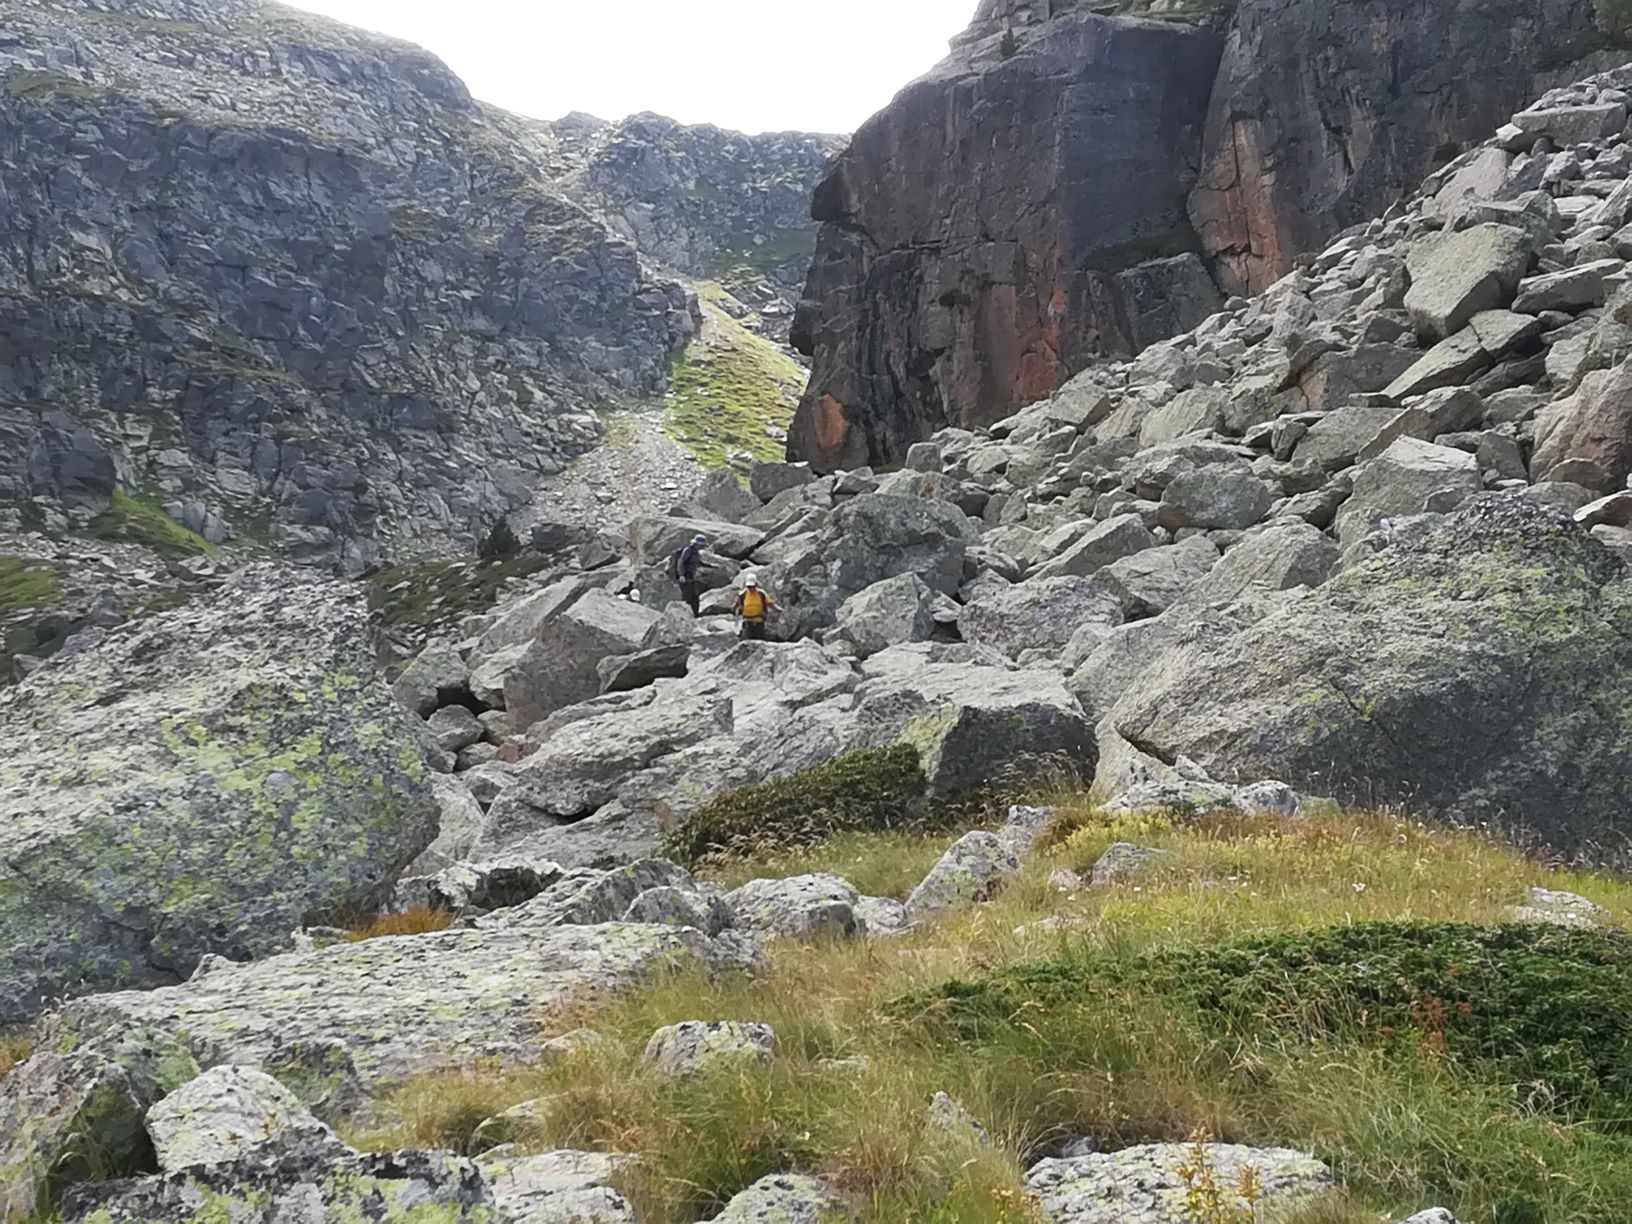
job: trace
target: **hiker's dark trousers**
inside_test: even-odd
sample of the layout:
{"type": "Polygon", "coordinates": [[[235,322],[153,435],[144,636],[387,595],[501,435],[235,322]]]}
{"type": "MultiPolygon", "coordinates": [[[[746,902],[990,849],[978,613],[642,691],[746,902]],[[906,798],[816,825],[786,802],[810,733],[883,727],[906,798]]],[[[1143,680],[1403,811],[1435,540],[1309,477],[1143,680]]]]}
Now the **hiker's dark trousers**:
{"type": "Polygon", "coordinates": [[[741,628],[741,639],[746,640],[766,640],[766,625],[764,621],[743,620],[741,628]]]}
{"type": "Polygon", "coordinates": [[[680,587],[682,597],[693,613],[694,617],[700,615],[700,600],[702,592],[702,586],[695,580],[681,580],[680,587]]]}

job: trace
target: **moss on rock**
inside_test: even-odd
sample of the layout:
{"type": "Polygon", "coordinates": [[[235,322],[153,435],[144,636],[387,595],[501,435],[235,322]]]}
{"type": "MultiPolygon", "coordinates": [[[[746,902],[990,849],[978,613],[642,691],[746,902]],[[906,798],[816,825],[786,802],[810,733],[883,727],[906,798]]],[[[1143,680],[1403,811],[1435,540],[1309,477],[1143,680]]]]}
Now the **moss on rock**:
{"type": "Polygon", "coordinates": [[[810,846],[841,832],[888,831],[920,827],[927,817],[924,801],[926,781],[916,748],[903,744],[891,748],[853,753],[775,781],[725,791],[715,797],[668,835],[663,852],[681,861],[694,862],[709,856],[740,854],[764,849],[810,846]]]}

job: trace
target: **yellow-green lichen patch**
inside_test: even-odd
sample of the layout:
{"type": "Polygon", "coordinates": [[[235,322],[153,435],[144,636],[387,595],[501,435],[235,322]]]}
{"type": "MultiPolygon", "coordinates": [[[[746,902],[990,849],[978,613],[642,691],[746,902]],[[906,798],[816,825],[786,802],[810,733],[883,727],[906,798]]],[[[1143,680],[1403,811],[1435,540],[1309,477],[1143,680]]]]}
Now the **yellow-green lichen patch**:
{"type": "Polygon", "coordinates": [[[740,324],[710,298],[706,285],[700,295],[705,321],[701,335],[672,361],[662,430],[697,457],[708,468],[723,466],[733,452],[741,451],[768,462],[783,457],[785,434],[806,379],[805,371],[790,356],[740,324]]]}

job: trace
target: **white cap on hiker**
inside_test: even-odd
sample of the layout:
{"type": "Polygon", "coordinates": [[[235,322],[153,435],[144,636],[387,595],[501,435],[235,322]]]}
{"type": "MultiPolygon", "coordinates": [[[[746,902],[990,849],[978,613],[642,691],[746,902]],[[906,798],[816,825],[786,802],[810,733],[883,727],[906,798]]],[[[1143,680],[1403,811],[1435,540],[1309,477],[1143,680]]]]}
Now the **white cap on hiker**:
{"type": "Polygon", "coordinates": [[[754,588],[758,586],[758,580],[755,574],[750,573],[744,578],[745,587],[754,588]]]}

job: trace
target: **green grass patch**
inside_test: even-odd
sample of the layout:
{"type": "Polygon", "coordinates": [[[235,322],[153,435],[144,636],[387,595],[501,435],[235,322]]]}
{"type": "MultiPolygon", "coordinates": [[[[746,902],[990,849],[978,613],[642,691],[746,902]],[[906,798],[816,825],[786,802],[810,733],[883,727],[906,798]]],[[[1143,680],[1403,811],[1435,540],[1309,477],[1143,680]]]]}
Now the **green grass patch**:
{"type": "Polygon", "coordinates": [[[104,97],[104,91],[95,86],[58,73],[18,68],[9,73],[0,85],[0,92],[34,102],[43,102],[58,98],[65,98],[83,103],[96,102],[104,97]]]}
{"type": "Polygon", "coordinates": [[[911,830],[921,825],[927,811],[924,799],[926,784],[917,751],[907,744],[853,753],[775,781],[724,791],[676,827],[665,840],[664,853],[679,862],[695,863],[710,857],[741,857],[771,848],[784,849],[812,846],[841,833],[911,830]]]}
{"type": "MultiPolygon", "coordinates": [[[[1281,1224],[1345,1224],[1403,1217],[1434,1203],[1488,1224],[1622,1224],[1632,1193],[1632,1128],[1627,1125],[1629,1001],[1622,935],[1502,926],[1503,916],[1534,885],[1580,892],[1620,924],[1632,919],[1632,886],[1611,877],[1554,870],[1495,842],[1379,816],[1101,818],[1081,799],[1053,840],[995,900],[896,939],[771,947],[769,972],[751,979],[679,968],[637,990],[543,1016],[553,1032],[590,1026],[608,1039],[548,1068],[469,1069],[410,1082],[354,1140],[372,1148],[466,1144],[480,1120],[524,1100],[544,1103],[523,1150],[575,1147],[634,1152],[641,1160],[623,1183],[643,1222],[673,1224],[707,1218],[735,1191],[772,1170],[813,1171],[853,1194],[866,1221],[1032,1221],[1022,1171],[1061,1138],[1089,1133],[1105,1148],[1209,1132],[1225,1141],[1305,1147],[1333,1165],[1344,1191],[1292,1213],[1281,1224]],[[767,1021],[779,1036],[770,1065],[669,1084],[644,1072],[639,1056],[654,1028],[685,1019],[767,1021]],[[1161,868],[1108,887],[1060,890],[1048,878],[1054,868],[1087,869],[1110,842],[1128,840],[1172,851],[1161,868]],[[947,1090],[992,1132],[991,1150],[928,1129],[925,1108],[935,1090],[947,1090]]],[[[722,883],[785,868],[903,876],[933,859],[945,840],[860,832],[715,868],[722,883]]]]}
{"type": "Polygon", "coordinates": [[[16,1032],[10,1033],[0,1032],[0,1080],[4,1080],[33,1050],[33,1041],[29,1034],[16,1032]]]}
{"type": "Polygon", "coordinates": [[[382,570],[369,580],[368,605],[378,627],[392,631],[425,631],[456,627],[464,617],[484,613],[493,607],[508,582],[536,574],[547,566],[546,558],[536,555],[522,555],[484,560],[450,560],[406,564],[382,570]]]}
{"type": "Polygon", "coordinates": [[[744,234],[728,235],[709,264],[709,272],[716,277],[729,277],[734,275],[767,276],[792,263],[810,260],[815,252],[818,228],[813,225],[805,228],[778,231],[762,241],[755,242],[756,235],[744,234]]]}
{"type": "Polygon", "coordinates": [[[728,890],[757,878],[777,878],[816,873],[831,873],[845,878],[864,895],[904,899],[935,864],[959,833],[926,834],[906,832],[839,833],[815,845],[788,849],[762,848],[746,856],[712,858],[700,865],[697,875],[728,890]]]}
{"type": "Polygon", "coordinates": [[[789,356],[767,340],[744,328],[700,291],[705,320],[704,333],[671,360],[662,430],[710,468],[724,466],[730,453],[741,450],[765,461],[783,458],[784,444],[766,432],[767,428],[786,431],[806,380],[805,371],[789,356]]]}
{"type": "Polygon", "coordinates": [[[60,595],[60,588],[54,571],[48,566],[15,556],[0,554],[0,617],[46,607],[60,595]]]}
{"type": "Polygon", "coordinates": [[[214,555],[217,549],[201,536],[171,519],[164,511],[157,496],[145,494],[132,495],[116,488],[109,509],[89,524],[89,534],[102,541],[143,545],[162,557],[175,560],[201,555],[214,555]]]}

